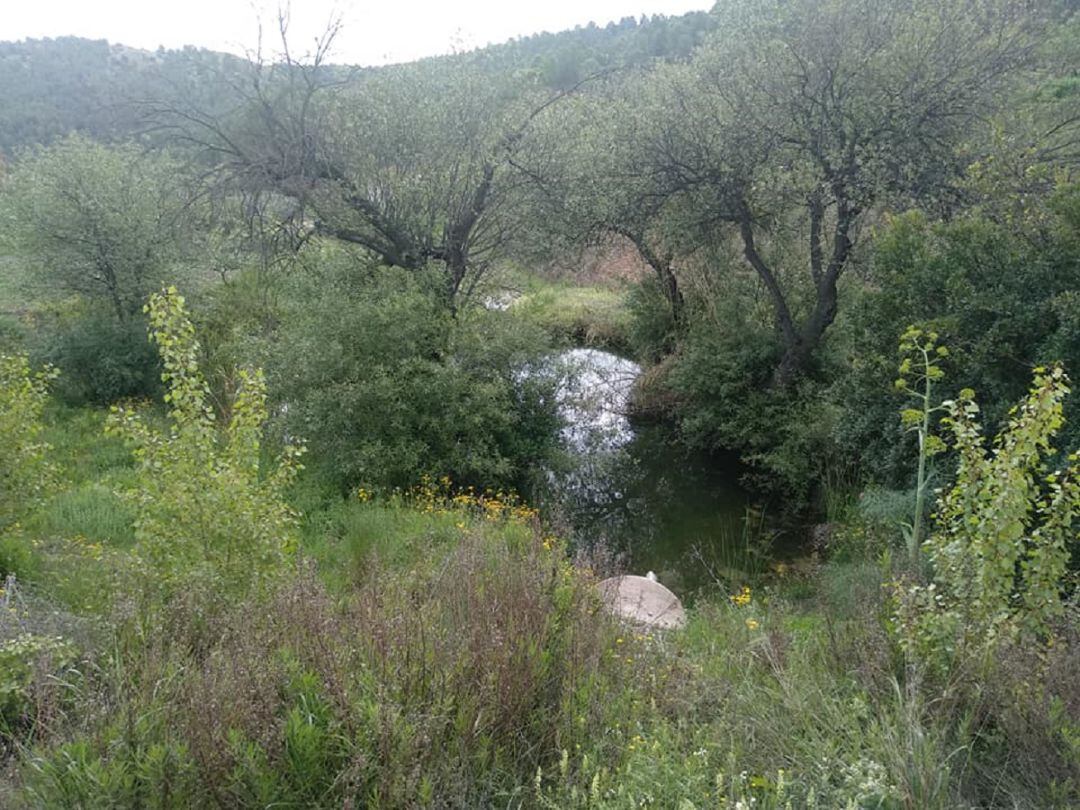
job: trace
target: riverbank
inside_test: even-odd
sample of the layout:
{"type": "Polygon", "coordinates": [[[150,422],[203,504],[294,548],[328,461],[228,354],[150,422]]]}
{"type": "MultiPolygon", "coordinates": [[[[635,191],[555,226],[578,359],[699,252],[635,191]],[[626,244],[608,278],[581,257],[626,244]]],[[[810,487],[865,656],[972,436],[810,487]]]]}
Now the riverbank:
{"type": "Polygon", "coordinates": [[[499,806],[524,807],[890,807],[949,808],[1009,795],[1028,807],[1066,807],[1076,796],[1076,770],[1067,748],[1076,669],[1074,643],[1043,651],[1038,667],[1061,676],[1047,691],[1018,691],[1028,654],[1018,648],[972,696],[906,678],[905,661],[891,630],[895,568],[878,554],[890,531],[868,513],[851,512],[843,554],[793,567],[773,564],[700,590],[683,631],[663,633],[622,625],[601,611],[595,584],[614,569],[604,556],[575,553],[534,511],[504,495],[462,492],[436,481],[386,500],[358,492],[343,500],[309,482],[293,493],[305,511],[299,544],[281,578],[239,602],[214,598],[193,578],[186,590],[166,603],[145,602],[133,587],[129,507],[111,493],[133,470],[125,448],[100,434],[100,413],[55,409],[47,435],[73,488],[35,511],[3,541],[12,617],[37,637],[59,633],[65,642],[24,659],[5,645],[5,661],[35,664],[5,671],[6,807],[340,806],[348,800],[381,807],[499,806]]]}

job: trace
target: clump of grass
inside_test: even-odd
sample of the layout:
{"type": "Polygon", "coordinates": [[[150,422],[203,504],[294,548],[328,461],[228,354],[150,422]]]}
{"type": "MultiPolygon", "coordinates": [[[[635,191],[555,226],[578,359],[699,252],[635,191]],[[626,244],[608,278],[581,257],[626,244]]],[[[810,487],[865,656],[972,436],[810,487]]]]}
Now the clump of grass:
{"type": "Polygon", "coordinates": [[[396,492],[385,498],[378,498],[362,487],[347,498],[324,502],[304,519],[303,532],[305,548],[319,564],[325,578],[340,585],[362,579],[374,563],[400,571],[418,565],[433,550],[447,547],[477,527],[493,525],[506,537],[523,543],[539,526],[539,514],[512,494],[501,491],[476,492],[472,487],[460,491],[445,477],[437,481],[425,476],[417,486],[405,492],[396,492]]]}
{"type": "Polygon", "coordinates": [[[629,348],[633,321],[625,292],[601,287],[583,287],[560,284],[541,287],[526,293],[514,301],[510,309],[512,314],[537,324],[559,341],[579,345],[625,351],[629,348]]]}
{"type": "Polygon", "coordinates": [[[45,414],[46,429],[44,435],[52,447],[52,459],[61,468],[68,483],[76,485],[97,482],[110,477],[124,478],[134,469],[134,461],[129,448],[125,447],[121,440],[106,435],[104,431],[105,413],[90,409],[69,407],[51,403],[45,414]]]}
{"type": "Polygon", "coordinates": [[[133,522],[134,516],[131,508],[110,489],[100,484],[87,484],[65,491],[51,500],[35,517],[30,525],[37,533],[52,537],[81,537],[93,543],[105,544],[114,548],[129,548],[134,542],[133,522]]]}

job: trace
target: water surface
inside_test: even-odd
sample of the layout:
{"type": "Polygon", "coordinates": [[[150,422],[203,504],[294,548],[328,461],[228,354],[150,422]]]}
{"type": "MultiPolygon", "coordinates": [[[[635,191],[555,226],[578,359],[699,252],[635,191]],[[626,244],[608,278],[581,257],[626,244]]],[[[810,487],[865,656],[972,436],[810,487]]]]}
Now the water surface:
{"type": "MultiPolygon", "coordinates": [[[[593,349],[574,349],[560,355],[550,368],[558,375],[557,398],[566,425],[562,437],[574,463],[570,470],[552,478],[556,510],[569,522],[567,528],[577,544],[619,554],[625,571],[642,574],[650,570],[681,595],[690,595],[698,588],[718,583],[729,586],[754,559],[747,559],[745,525],[750,501],[738,481],[741,471],[737,459],[706,457],[686,451],[665,426],[632,422],[626,414],[640,366],[616,355],[593,349]]],[[[752,534],[757,535],[759,518],[752,519],[752,534]]]]}

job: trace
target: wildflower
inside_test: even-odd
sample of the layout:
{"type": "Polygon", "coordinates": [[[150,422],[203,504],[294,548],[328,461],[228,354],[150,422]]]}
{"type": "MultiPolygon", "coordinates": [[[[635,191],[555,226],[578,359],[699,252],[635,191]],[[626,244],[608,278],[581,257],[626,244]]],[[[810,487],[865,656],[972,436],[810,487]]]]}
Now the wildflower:
{"type": "Polygon", "coordinates": [[[740,607],[748,605],[752,599],[751,589],[747,586],[744,585],[741,589],[739,593],[731,595],[729,598],[733,605],[740,607]]]}
{"type": "Polygon", "coordinates": [[[759,622],[756,620],[751,618],[747,618],[745,622],[747,628],[752,631],[757,630],[759,626],[759,622]]]}

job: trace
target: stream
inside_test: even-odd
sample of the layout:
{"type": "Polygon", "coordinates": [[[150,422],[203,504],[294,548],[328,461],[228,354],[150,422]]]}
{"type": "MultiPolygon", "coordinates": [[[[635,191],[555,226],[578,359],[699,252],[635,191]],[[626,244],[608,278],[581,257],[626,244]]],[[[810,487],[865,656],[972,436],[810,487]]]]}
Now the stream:
{"type": "Polygon", "coordinates": [[[631,573],[655,572],[661,581],[683,596],[719,581],[738,579],[739,572],[762,562],[757,553],[748,554],[744,526],[762,523],[749,508],[749,499],[738,482],[741,469],[737,459],[707,458],[683,451],[665,426],[632,422],[627,415],[633,385],[641,370],[636,363],[601,350],[577,348],[561,353],[548,370],[556,375],[558,408],[565,422],[562,437],[570,462],[567,469],[550,475],[552,497],[575,545],[600,554],[618,555],[619,568],[631,573]]]}

